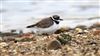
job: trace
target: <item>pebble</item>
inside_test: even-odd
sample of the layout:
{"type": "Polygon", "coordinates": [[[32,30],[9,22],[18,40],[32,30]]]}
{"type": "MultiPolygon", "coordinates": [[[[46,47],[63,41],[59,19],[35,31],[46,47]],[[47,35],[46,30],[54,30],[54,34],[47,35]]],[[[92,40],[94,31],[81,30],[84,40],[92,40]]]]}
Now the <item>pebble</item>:
{"type": "Polygon", "coordinates": [[[86,30],[87,28],[87,26],[83,25],[79,25],[74,28],[79,28],[83,30],[86,30]]]}
{"type": "Polygon", "coordinates": [[[92,26],[88,27],[91,29],[95,28],[100,29],[100,22],[98,22],[94,23],[92,26]]]}
{"type": "Polygon", "coordinates": [[[0,39],[1,42],[3,40],[1,36],[0,39]]]}
{"type": "Polygon", "coordinates": [[[94,29],[93,30],[93,35],[100,35],[100,30],[94,29]]]}
{"type": "Polygon", "coordinates": [[[55,49],[53,50],[61,49],[61,44],[58,40],[54,40],[50,42],[48,46],[48,49],[55,49]]]}
{"type": "Polygon", "coordinates": [[[1,42],[3,43],[0,43],[0,46],[7,46],[9,45],[5,42],[1,42]]]}
{"type": "Polygon", "coordinates": [[[76,28],[75,31],[79,33],[82,32],[83,32],[83,30],[79,28],[76,28]]]}

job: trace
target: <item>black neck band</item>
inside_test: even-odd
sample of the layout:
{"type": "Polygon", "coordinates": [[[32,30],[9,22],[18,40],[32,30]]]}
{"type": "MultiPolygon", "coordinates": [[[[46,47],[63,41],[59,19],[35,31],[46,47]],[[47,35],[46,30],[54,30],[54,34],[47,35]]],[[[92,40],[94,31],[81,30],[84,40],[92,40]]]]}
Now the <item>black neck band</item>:
{"type": "Polygon", "coordinates": [[[50,18],[57,24],[59,24],[59,21],[55,20],[51,17],[50,18]]]}

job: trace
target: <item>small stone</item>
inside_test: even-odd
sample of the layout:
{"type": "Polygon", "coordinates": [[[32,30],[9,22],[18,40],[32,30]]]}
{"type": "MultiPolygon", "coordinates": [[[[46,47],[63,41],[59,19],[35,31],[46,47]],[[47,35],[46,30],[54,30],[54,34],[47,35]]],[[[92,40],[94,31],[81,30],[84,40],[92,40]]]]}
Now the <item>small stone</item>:
{"type": "Polygon", "coordinates": [[[1,44],[0,42],[0,46],[8,46],[8,44],[4,42],[2,42],[1,44]]]}
{"type": "Polygon", "coordinates": [[[83,34],[87,32],[83,32],[85,31],[79,28],[77,28],[75,29],[76,33],[81,34],[83,34]]]}
{"type": "Polygon", "coordinates": [[[79,28],[83,30],[86,30],[87,28],[87,26],[83,25],[79,25],[74,28],[79,28]]]}
{"type": "Polygon", "coordinates": [[[93,29],[93,35],[100,35],[100,30],[93,29]]]}
{"type": "Polygon", "coordinates": [[[84,30],[85,34],[86,33],[90,32],[88,30],[84,30]]]}
{"type": "Polygon", "coordinates": [[[61,49],[61,43],[57,40],[53,40],[53,42],[52,40],[48,46],[48,49],[55,49],[53,50],[61,49]]]}
{"type": "Polygon", "coordinates": [[[97,53],[98,53],[99,56],[100,54],[100,50],[99,49],[97,53]]]}
{"type": "Polygon", "coordinates": [[[96,41],[90,40],[92,41],[88,41],[88,44],[91,45],[96,45],[97,44],[96,41]]]}
{"type": "Polygon", "coordinates": [[[91,27],[90,25],[90,29],[97,28],[95,29],[100,29],[100,22],[98,22],[94,23],[91,27]]]}
{"type": "Polygon", "coordinates": [[[83,30],[79,28],[76,28],[75,31],[79,33],[82,32],[83,32],[83,30]]]}
{"type": "Polygon", "coordinates": [[[18,42],[19,42],[24,38],[15,38],[15,43],[18,42]]]}
{"type": "Polygon", "coordinates": [[[2,37],[0,37],[0,41],[3,41],[2,37]]]}
{"type": "Polygon", "coordinates": [[[82,36],[85,38],[87,38],[87,36],[82,36]]]}

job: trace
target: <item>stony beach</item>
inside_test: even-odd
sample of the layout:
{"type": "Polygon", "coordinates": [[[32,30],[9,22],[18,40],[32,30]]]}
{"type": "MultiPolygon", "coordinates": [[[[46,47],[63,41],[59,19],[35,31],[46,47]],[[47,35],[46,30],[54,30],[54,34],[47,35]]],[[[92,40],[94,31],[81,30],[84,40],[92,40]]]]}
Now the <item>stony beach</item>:
{"type": "Polygon", "coordinates": [[[77,26],[73,29],[67,28],[69,29],[62,28],[55,32],[55,34],[49,35],[44,34],[42,35],[36,35],[32,33],[17,34],[15,33],[2,33],[1,31],[0,36],[0,56],[100,56],[100,24],[98,23],[94,24],[92,25],[94,26],[88,27],[82,25],[78,26],[77,26]]]}
{"type": "Polygon", "coordinates": [[[0,0],[0,56],[100,56],[100,12],[100,0],[0,0]],[[59,26],[59,30],[58,30],[53,34],[49,35],[45,34],[37,35],[32,32],[33,29],[30,29],[26,28],[26,26],[37,23],[40,20],[47,17],[51,17],[53,15],[58,15],[62,17],[60,18],[64,20],[60,22],[59,26]]]}

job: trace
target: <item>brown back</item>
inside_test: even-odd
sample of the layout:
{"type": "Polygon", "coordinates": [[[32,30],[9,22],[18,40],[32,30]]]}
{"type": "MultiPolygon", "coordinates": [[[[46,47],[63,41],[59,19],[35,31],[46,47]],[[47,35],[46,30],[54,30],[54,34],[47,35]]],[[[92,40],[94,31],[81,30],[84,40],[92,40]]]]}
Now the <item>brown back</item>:
{"type": "Polygon", "coordinates": [[[46,18],[42,20],[37,23],[36,24],[37,27],[42,28],[46,28],[51,26],[52,24],[53,26],[53,22],[54,23],[50,17],[48,18],[46,18]]]}

